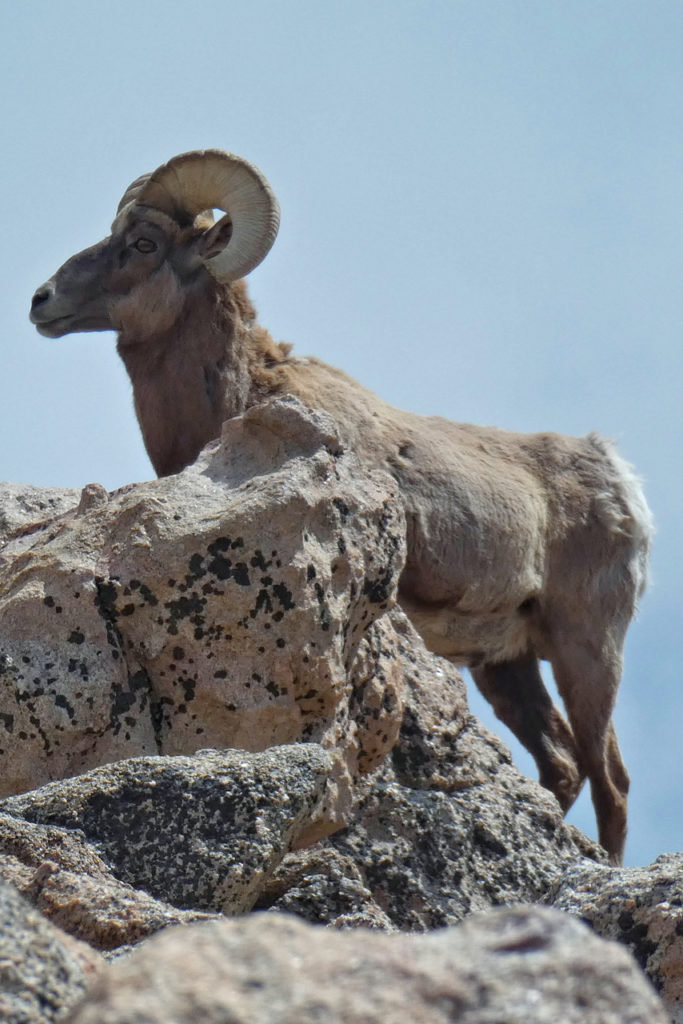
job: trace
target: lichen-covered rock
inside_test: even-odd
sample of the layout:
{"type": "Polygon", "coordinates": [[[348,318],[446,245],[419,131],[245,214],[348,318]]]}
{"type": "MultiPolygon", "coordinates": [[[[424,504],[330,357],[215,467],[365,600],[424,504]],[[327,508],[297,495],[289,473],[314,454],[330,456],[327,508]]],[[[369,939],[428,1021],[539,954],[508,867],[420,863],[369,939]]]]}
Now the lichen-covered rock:
{"type": "Polygon", "coordinates": [[[619,868],[583,863],[570,867],[549,893],[548,902],[588,922],[598,935],[620,941],[629,948],[654,985],[675,1024],[683,1024],[683,853],[661,855],[647,868],[619,868]]]}
{"type": "Polygon", "coordinates": [[[365,471],[341,446],[330,418],[286,398],[254,409],[226,423],[222,439],[207,448],[196,464],[176,476],[125,488],[109,496],[94,484],[84,490],[77,508],[15,533],[0,549],[0,793],[15,793],[107,763],[142,754],[186,754],[203,747],[234,747],[253,751],[284,743],[314,740],[339,753],[324,813],[327,831],[343,822],[354,778],[378,764],[395,741],[402,717],[399,663],[386,658],[382,686],[368,669],[379,657],[372,644],[392,647],[391,626],[368,630],[392,603],[404,556],[404,520],[394,481],[386,474],[365,471]]]}
{"type": "Polygon", "coordinates": [[[363,929],[347,932],[316,928],[282,915],[254,915],[243,920],[214,922],[172,930],[149,940],[127,957],[112,964],[69,1018],[69,1024],[196,1024],[223,1024],[227,1021],[247,1021],[251,1024],[366,1024],[369,1020],[398,1024],[494,1024],[665,1024],[667,1019],[661,1004],[625,949],[593,936],[585,926],[556,911],[528,907],[499,910],[427,936],[384,935],[363,929]]]}
{"type": "Polygon", "coordinates": [[[309,852],[289,854],[259,899],[259,904],[294,913],[314,922],[348,924],[359,914],[402,930],[423,931],[461,921],[472,912],[497,905],[541,900],[563,869],[583,856],[572,830],[565,826],[557,804],[538,784],[521,776],[512,766],[501,764],[490,783],[451,794],[435,790],[412,790],[397,783],[390,771],[380,772],[360,798],[351,824],[309,852]]]}
{"type": "Polygon", "coordinates": [[[297,744],[253,754],[242,751],[203,751],[194,755],[138,758],[94,769],[82,776],[49,784],[37,790],[0,801],[0,811],[36,823],[80,830],[121,880],[177,907],[239,913],[250,909],[270,874],[313,818],[325,789],[331,765],[329,756],[317,744],[297,744]]]}
{"type": "Polygon", "coordinates": [[[0,814],[0,878],[13,884],[30,903],[63,931],[98,950],[109,951],[133,944],[168,925],[186,924],[209,916],[201,912],[180,910],[120,881],[80,831],[33,823],[7,814],[0,814]]]}
{"type": "Polygon", "coordinates": [[[104,965],[97,955],[64,934],[46,920],[23,899],[12,885],[0,878],[0,1020],[13,1024],[49,1024],[62,1019],[69,1008],[78,1002],[104,965]]]}
{"type": "Polygon", "coordinates": [[[312,922],[351,926],[361,923],[377,928],[422,931],[459,922],[472,912],[498,905],[541,900],[566,867],[585,857],[605,859],[600,847],[563,822],[562,812],[552,794],[514,768],[507,747],[468,713],[463,680],[447,662],[427,652],[399,610],[390,614],[405,682],[403,727],[388,763],[359,786],[354,816],[346,828],[307,851],[288,855],[259,896],[258,906],[294,913],[312,922]]]}

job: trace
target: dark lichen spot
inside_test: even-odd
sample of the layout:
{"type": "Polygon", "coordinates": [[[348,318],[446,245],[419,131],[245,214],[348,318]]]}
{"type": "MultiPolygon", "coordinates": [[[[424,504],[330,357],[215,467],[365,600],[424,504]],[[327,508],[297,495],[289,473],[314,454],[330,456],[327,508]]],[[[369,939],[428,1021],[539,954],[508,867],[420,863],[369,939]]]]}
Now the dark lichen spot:
{"type": "Polygon", "coordinates": [[[366,579],[363,589],[363,594],[368,598],[371,603],[381,604],[389,599],[391,587],[393,579],[391,571],[387,570],[384,575],[376,579],[366,579]]]}
{"type": "Polygon", "coordinates": [[[184,692],[185,703],[190,703],[194,701],[196,688],[196,680],[186,677],[181,680],[181,684],[184,692]]]}
{"type": "Polygon", "coordinates": [[[71,722],[74,722],[76,716],[74,707],[69,702],[65,695],[60,694],[55,697],[55,706],[65,709],[71,722]]]}
{"type": "Polygon", "coordinates": [[[296,607],[291,591],[282,583],[273,585],[273,594],[279,601],[285,611],[290,610],[296,607]]]}
{"type": "Polygon", "coordinates": [[[234,580],[239,586],[250,586],[250,579],[247,565],[243,561],[235,564],[222,553],[232,547],[229,543],[224,543],[222,538],[220,538],[208,547],[209,553],[213,556],[207,567],[209,572],[219,580],[223,581],[234,580]]]}
{"type": "Polygon", "coordinates": [[[270,567],[272,563],[271,561],[267,561],[265,557],[260,549],[256,549],[250,561],[251,566],[266,572],[270,567]]]}
{"type": "Polygon", "coordinates": [[[151,606],[155,606],[159,603],[157,598],[148,587],[144,584],[140,584],[140,593],[144,601],[151,606]]]}
{"type": "Polygon", "coordinates": [[[348,517],[350,513],[350,508],[343,500],[339,498],[333,499],[333,504],[337,509],[340,515],[342,522],[345,522],[348,517]]]}
{"type": "Polygon", "coordinates": [[[657,943],[648,938],[649,930],[647,923],[636,923],[632,912],[628,910],[622,912],[618,918],[618,924],[622,932],[620,940],[628,944],[641,967],[645,968],[650,957],[657,950],[657,943]]]}
{"type": "Polygon", "coordinates": [[[100,614],[115,621],[117,614],[116,604],[117,594],[117,587],[111,580],[107,581],[100,577],[96,577],[95,581],[96,585],[96,589],[95,604],[100,614]]]}
{"type": "Polygon", "coordinates": [[[204,566],[204,559],[200,554],[196,553],[191,556],[188,564],[190,572],[196,579],[206,574],[206,570],[204,566]]]}
{"type": "Polygon", "coordinates": [[[78,630],[73,630],[70,634],[68,638],[68,642],[70,643],[79,645],[84,643],[85,639],[85,635],[78,630]]]}

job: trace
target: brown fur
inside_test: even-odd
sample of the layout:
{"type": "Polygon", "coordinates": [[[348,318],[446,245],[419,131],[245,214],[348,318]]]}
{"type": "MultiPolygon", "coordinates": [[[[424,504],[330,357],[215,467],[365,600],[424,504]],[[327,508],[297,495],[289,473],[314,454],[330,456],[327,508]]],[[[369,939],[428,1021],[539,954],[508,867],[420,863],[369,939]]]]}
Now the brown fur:
{"type": "Polygon", "coordinates": [[[69,260],[34,297],[33,319],[44,333],[54,336],[73,330],[118,329],[118,350],[131,377],[136,411],[148,453],[159,476],[177,472],[195,459],[203,446],[219,435],[223,421],[277,395],[293,394],[310,406],[324,408],[337,421],[347,445],[369,464],[385,469],[399,482],[407,516],[408,556],[400,587],[400,602],[432,651],[471,668],[475,681],[496,711],[536,759],[542,783],[554,792],[565,811],[574,802],[586,776],[590,779],[600,839],[614,861],[621,859],[625,837],[628,782],[611,721],[620,676],[624,636],[644,586],[650,535],[649,514],[635,477],[607,443],[593,435],[576,439],[553,434],[524,435],[411,414],[394,409],[340,371],[313,359],[297,359],[258,325],[244,283],[218,284],[195,255],[205,224],[177,225],[161,214],[132,207],[117,219],[111,237],[69,260]],[[568,713],[569,725],[552,703],[539,672],[539,659],[549,660],[568,713]],[[153,253],[138,252],[139,239],[158,245],[153,253]]]}

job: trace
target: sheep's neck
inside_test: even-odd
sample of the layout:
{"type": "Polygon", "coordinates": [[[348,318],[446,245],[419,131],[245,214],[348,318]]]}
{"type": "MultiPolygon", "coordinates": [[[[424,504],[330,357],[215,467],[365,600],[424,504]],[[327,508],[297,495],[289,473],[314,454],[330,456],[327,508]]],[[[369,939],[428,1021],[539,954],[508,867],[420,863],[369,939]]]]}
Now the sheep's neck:
{"type": "Polygon", "coordinates": [[[165,476],[179,471],[192,462],[207,443],[220,435],[222,422],[244,411],[249,401],[250,377],[247,338],[250,332],[219,294],[194,295],[191,310],[186,308],[170,330],[142,341],[132,333],[120,333],[117,348],[132,381],[135,409],[147,451],[157,475],[165,476]]]}

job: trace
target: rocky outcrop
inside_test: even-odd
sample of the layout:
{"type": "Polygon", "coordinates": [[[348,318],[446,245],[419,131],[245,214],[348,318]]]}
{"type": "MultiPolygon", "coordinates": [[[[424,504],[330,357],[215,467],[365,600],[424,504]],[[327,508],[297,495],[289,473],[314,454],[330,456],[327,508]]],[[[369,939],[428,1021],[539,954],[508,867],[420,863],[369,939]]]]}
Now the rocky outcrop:
{"type": "Polygon", "coordinates": [[[36,824],[5,814],[0,814],[0,879],[12,884],[41,914],[71,936],[102,952],[123,949],[169,925],[189,923],[209,916],[200,912],[182,910],[122,882],[80,831],[36,824]]]}
{"type": "Polygon", "coordinates": [[[670,854],[659,857],[650,867],[617,869],[588,863],[576,864],[567,869],[551,889],[547,900],[555,906],[586,921],[598,935],[617,940],[629,948],[662,998],[675,1024],[683,1024],[683,854],[670,854]]]}
{"type": "Polygon", "coordinates": [[[288,855],[264,889],[257,905],[292,912],[312,922],[420,931],[457,923],[473,912],[500,905],[541,900],[564,870],[585,856],[603,860],[602,850],[579,832],[565,825],[557,802],[548,791],[521,775],[512,765],[508,749],[468,713],[463,680],[451,666],[426,651],[407,624],[393,614],[406,683],[403,730],[387,764],[359,787],[353,821],[339,833],[307,850],[288,855]]]}
{"type": "Polygon", "coordinates": [[[251,909],[265,881],[313,818],[324,792],[332,761],[317,744],[272,748],[258,755],[237,751],[204,751],[193,756],[151,757],[127,760],[2,801],[0,811],[35,823],[75,830],[95,847],[119,879],[177,907],[238,913],[251,909]]]}
{"type": "Polygon", "coordinates": [[[55,1021],[82,997],[72,1021],[227,1020],[325,1020],[498,1021],[656,1022],[665,1018],[637,963],[642,963],[673,1013],[680,1013],[679,896],[675,861],[661,861],[640,878],[607,868],[600,848],[564,823],[555,798],[515,770],[505,745],[470,716],[463,681],[449,664],[428,653],[394,600],[404,555],[404,521],[393,479],[365,471],[342,446],[330,418],[283,399],[226,423],[223,436],[181,475],[108,493],[94,483],[78,493],[9,485],[0,491],[0,798],[0,950],[12,950],[0,964],[0,1008],[11,1021],[55,1021]],[[589,934],[569,914],[622,941],[620,948],[589,934]],[[545,900],[566,912],[529,907],[545,900]]]}
{"type": "Polygon", "coordinates": [[[124,960],[113,963],[69,1019],[70,1024],[163,1024],[171,1020],[179,1024],[223,1024],[226,1020],[265,1024],[328,1022],[332,1024],[366,1024],[369,1020],[398,1024],[490,1024],[501,1020],[509,1024],[619,1024],[666,1024],[667,1017],[652,990],[623,948],[593,936],[585,926],[557,912],[535,908],[501,909],[427,936],[381,935],[361,930],[349,933],[314,928],[292,918],[270,915],[192,926],[183,933],[177,929],[153,939],[124,960]]]}
{"type": "Polygon", "coordinates": [[[393,481],[388,475],[367,472],[342,448],[330,418],[283,399],[226,423],[223,438],[181,475],[126,488],[110,496],[94,484],[84,490],[77,509],[31,525],[24,506],[39,507],[36,497],[16,499],[17,514],[4,513],[8,523],[22,521],[0,550],[0,787],[6,796],[116,760],[146,754],[186,754],[207,746],[255,750],[298,741],[320,742],[336,756],[318,834],[340,825],[349,809],[353,780],[379,763],[394,743],[401,723],[401,683],[397,660],[386,656],[394,643],[388,621],[370,630],[391,604],[403,561],[403,517],[393,481]],[[379,657],[385,662],[381,682],[373,669],[379,657]]]}

